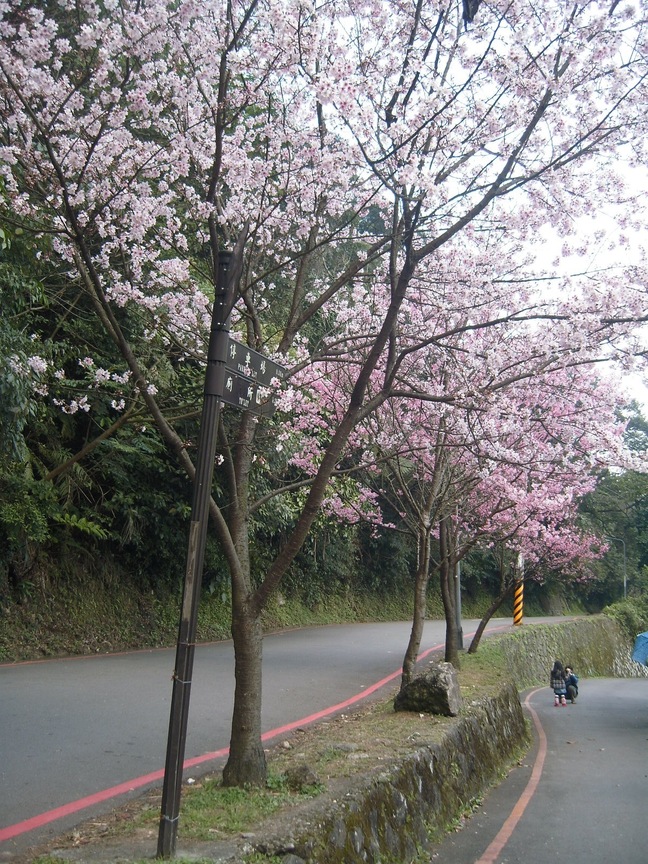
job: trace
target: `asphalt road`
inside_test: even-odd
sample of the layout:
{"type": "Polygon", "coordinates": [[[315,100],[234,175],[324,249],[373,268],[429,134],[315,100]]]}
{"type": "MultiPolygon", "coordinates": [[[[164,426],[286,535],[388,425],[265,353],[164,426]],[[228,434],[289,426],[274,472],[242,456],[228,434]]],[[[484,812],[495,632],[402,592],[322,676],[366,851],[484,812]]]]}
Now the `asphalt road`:
{"type": "MultiPolygon", "coordinates": [[[[152,785],[160,784],[165,757],[175,652],[167,649],[0,666],[0,859],[59,834],[152,785]]],[[[279,735],[287,723],[303,723],[372,691],[377,683],[396,686],[411,624],[404,622],[332,626],[294,630],[268,636],[264,641],[263,730],[279,735]]],[[[233,694],[233,650],[230,641],[197,647],[192,685],[186,759],[196,758],[191,773],[213,769],[229,742],[233,694]]],[[[441,649],[446,629],[441,621],[427,621],[420,650],[441,649]]],[[[491,621],[490,630],[510,629],[510,618],[491,621]]],[[[478,621],[464,621],[465,644],[478,621]]]]}
{"type": "Polygon", "coordinates": [[[627,864],[645,864],[648,859],[648,831],[646,825],[646,805],[648,801],[648,678],[581,680],[578,702],[565,708],[553,708],[553,695],[548,687],[528,693],[526,699],[533,723],[536,746],[496,789],[490,792],[476,813],[432,851],[431,861],[458,864],[546,864],[550,862],[569,862],[573,864],[607,864],[618,861],[627,864]]]}
{"type": "MultiPolygon", "coordinates": [[[[67,830],[91,816],[113,808],[128,796],[160,783],[166,745],[174,650],[160,650],[0,666],[0,861],[67,830]]],[[[555,710],[549,688],[531,691],[525,698],[535,731],[536,746],[463,826],[434,850],[430,860],[466,864],[541,864],[548,860],[595,864],[621,860],[626,864],[644,864],[648,859],[644,813],[648,790],[648,679],[581,679],[581,694],[576,704],[555,710]]],[[[396,684],[409,630],[408,622],[311,628],[276,634],[265,638],[263,727],[269,739],[293,725],[301,725],[396,684]]],[[[193,776],[222,764],[229,737],[233,687],[233,651],[229,642],[198,646],[193,679],[187,750],[193,776]]],[[[440,650],[444,635],[443,623],[427,622],[421,651],[440,650]]],[[[510,630],[510,620],[494,620],[491,630],[510,630]]],[[[467,641],[477,621],[463,622],[467,641]]]]}

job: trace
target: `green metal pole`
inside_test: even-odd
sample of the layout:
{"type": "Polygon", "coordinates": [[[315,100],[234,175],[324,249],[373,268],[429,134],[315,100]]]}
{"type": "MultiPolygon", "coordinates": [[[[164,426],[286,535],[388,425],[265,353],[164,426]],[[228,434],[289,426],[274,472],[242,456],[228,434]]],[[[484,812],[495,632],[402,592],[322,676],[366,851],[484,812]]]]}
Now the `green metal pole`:
{"type": "Polygon", "coordinates": [[[218,262],[217,287],[213,310],[195,476],[194,482],[191,521],[174,673],[157,854],[158,858],[171,858],[175,855],[191,684],[194,657],[198,610],[202,577],[220,407],[223,390],[229,333],[229,315],[233,302],[233,287],[229,288],[227,279],[231,253],[221,251],[218,262]]]}
{"type": "Polygon", "coordinates": [[[623,548],[623,594],[624,600],[627,599],[627,565],[626,544],[624,539],[619,537],[613,536],[607,536],[606,539],[608,540],[617,541],[621,543],[623,548]]]}

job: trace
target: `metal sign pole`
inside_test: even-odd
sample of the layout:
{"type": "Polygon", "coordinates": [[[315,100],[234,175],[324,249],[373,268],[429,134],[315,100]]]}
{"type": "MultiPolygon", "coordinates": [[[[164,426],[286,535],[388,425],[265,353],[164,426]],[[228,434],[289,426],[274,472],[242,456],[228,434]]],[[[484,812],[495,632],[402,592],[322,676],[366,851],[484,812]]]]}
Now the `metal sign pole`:
{"type": "Polygon", "coordinates": [[[198,607],[200,595],[218,426],[228,344],[229,316],[233,303],[233,285],[228,286],[228,275],[231,253],[222,251],[219,255],[216,293],[213,310],[195,478],[194,482],[191,520],[174,675],[157,854],[161,858],[172,858],[175,854],[191,684],[194,657],[198,607]]]}

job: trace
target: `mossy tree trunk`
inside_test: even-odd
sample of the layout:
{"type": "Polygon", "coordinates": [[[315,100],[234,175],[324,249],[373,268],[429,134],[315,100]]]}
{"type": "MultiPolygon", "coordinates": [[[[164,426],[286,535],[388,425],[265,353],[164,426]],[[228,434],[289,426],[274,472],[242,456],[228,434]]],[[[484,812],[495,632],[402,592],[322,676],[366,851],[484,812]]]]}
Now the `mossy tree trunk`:
{"type": "Polygon", "coordinates": [[[440,521],[439,539],[440,543],[440,559],[439,566],[441,593],[444,610],[446,626],[445,661],[451,663],[455,668],[460,669],[459,649],[460,645],[456,609],[456,593],[454,589],[454,578],[456,567],[456,557],[453,540],[451,517],[445,516],[440,521]]]}
{"type": "Polygon", "coordinates": [[[417,540],[417,569],[415,577],[413,616],[411,632],[403,663],[401,682],[401,690],[410,682],[414,674],[422,637],[426,613],[427,591],[430,575],[430,526],[421,525],[417,540]]]}

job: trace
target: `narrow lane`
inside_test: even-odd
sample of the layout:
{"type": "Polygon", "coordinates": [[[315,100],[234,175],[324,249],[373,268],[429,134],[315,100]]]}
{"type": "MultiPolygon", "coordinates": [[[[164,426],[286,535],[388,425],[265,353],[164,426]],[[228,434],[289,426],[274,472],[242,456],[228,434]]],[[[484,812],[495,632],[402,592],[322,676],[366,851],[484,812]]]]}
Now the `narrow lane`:
{"type": "Polygon", "coordinates": [[[454,864],[544,864],[548,861],[575,864],[608,864],[617,860],[629,864],[644,864],[648,859],[646,804],[648,797],[648,679],[582,679],[578,702],[565,708],[553,708],[553,695],[548,687],[533,691],[527,696],[528,707],[534,712],[535,746],[519,766],[513,769],[504,782],[485,797],[483,804],[458,832],[451,834],[433,850],[430,861],[450,861],[454,864]],[[541,761],[538,788],[533,788],[532,776],[541,761]],[[542,752],[543,737],[546,737],[546,754],[542,752]],[[523,800],[530,787],[529,801],[523,800]]]}

